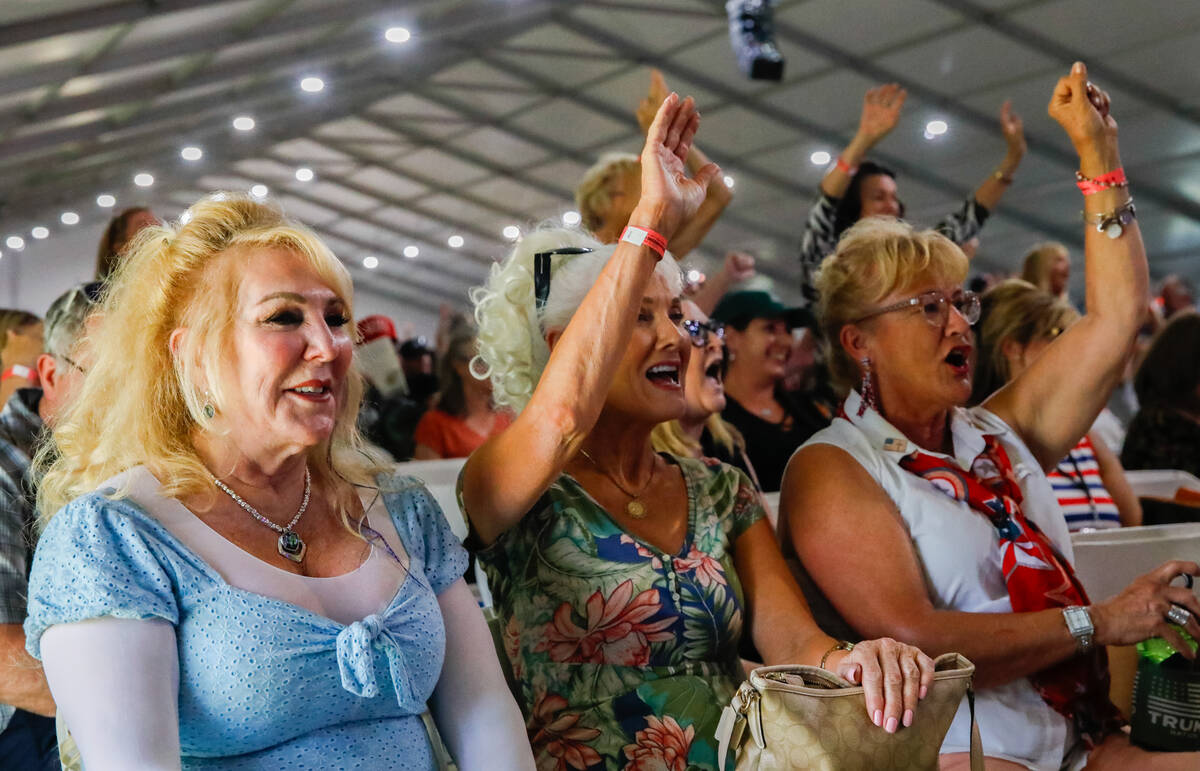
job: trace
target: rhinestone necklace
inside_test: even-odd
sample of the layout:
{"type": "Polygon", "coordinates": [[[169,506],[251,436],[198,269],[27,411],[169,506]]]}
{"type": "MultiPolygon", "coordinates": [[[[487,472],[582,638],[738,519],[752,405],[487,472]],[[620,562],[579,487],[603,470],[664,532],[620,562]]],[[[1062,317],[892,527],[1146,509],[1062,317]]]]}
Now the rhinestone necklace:
{"type": "Polygon", "coordinates": [[[626,513],[632,518],[641,519],[646,516],[646,509],[639,499],[647,490],[655,477],[657,469],[657,457],[654,464],[650,478],[637,494],[632,493],[619,482],[616,477],[598,464],[582,447],[578,452],[604,475],[623,493],[631,499],[625,506],[626,513]]]}
{"type": "Polygon", "coordinates": [[[305,483],[302,503],[292,520],[285,526],[280,526],[263,515],[218,478],[212,476],[214,484],[225,493],[239,506],[257,520],[280,534],[277,543],[278,554],[296,563],[302,563],[306,550],[306,543],[292,530],[305,512],[309,503],[311,478],[307,465],[305,471],[305,483]]]}

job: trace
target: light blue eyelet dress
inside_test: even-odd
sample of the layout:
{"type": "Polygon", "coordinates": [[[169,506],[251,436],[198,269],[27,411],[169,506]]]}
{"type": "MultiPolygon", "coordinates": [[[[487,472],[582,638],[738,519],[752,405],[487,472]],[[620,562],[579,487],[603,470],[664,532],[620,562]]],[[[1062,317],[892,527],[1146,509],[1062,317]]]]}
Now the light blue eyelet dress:
{"type": "Polygon", "coordinates": [[[179,718],[183,769],[431,769],[436,766],[421,716],[439,678],[444,655],[445,629],[436,596],[464,574],[468,558],[433,498],[417,480],[396,473],[378,478],[384,503],[407,552],[409,573],[385,611],[346,626],[289,603],[234,587],[131,500],[111,500],[99,491],[77,498],[53,518],[40,540],[31,573],[26,628],[28,652],[39,658],[41,634],[51,625],[107,616],[134,619],[164,619],[175,626],[179,653],[179,718]]]}

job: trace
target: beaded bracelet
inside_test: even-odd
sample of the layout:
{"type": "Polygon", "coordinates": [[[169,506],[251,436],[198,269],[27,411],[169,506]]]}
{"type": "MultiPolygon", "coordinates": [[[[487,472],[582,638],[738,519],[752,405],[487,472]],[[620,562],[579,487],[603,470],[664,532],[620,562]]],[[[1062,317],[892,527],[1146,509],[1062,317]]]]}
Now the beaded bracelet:
{"type": "Polygon", "coordinates": [[[1123,168],[1119,168],[1094,178],[1088,178],[1079,171],[1075,172],[1077,186],[1085,196],[1097,193],[1116,187],[1128,187],[1128,182],[1123,168]]]}

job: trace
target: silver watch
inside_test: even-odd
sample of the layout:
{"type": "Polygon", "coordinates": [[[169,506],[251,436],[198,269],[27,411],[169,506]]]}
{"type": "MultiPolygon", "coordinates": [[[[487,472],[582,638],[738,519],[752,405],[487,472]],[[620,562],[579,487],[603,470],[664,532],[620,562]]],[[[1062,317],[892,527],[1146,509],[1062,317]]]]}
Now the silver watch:
{"type": "Polygon", "coordinates": [[[1063,609],[1063,616],[1069,632],[1075,639],[1081,652],[1086,652],[1090,650],[1093,644],[1095,629],[1088,608],[1080,606],[1071,606],[1063,609]]]}

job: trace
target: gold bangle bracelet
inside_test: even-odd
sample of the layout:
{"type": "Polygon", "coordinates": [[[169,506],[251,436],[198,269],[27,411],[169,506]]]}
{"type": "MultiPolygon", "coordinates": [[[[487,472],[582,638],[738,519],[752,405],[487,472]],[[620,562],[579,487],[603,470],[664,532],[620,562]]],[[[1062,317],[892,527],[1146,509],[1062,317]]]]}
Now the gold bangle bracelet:
{"type": "Polygon", "coordinates": [[[854,644],[847,641],[839,641],[823,655],[819,667],[824,668],[829,657],[834,653],[841,650],[847,651],[851,651],[855,648],[854,644]]]}

